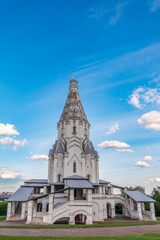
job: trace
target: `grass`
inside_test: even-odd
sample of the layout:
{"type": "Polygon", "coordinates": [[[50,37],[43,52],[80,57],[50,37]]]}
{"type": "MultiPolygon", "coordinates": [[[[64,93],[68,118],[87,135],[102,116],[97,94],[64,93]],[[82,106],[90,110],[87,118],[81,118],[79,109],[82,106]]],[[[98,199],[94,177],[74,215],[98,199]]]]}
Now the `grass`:
{"type": "Polygon", "coordinates": [[[99,237],[100,236],[92,237],[94,236],[88,237],[39,237],[41,236],[36,237],[20,236],[8,236],[0,235],[0,240],[159,240],[160,238],[160,233],[152,233],[154,234],[149,234],[126,236],[117,236],[109,237],[105,236],[99,237]]]}
{"type": "Polygon", "coordinates": [[[157,217],[157,221],[160,221],[160,217],[157,217]]]}
{"type": "Polygon", "coordinates": [[[153,225],[160,224],[159,222],[107,222],[105,223],[101,223],[90,225],[18,225],[0,226],[0,228],[22,228],[39,229],[46,229],[63,228],[91,228],[108,227],[113,227],[130,226],[134,226],[149,225],[153,225]]]}
{"type": "Polygon", "coordinates": [[[2,221],[6,220],[6,216],[0,216],[0,221],[2,221]]]}

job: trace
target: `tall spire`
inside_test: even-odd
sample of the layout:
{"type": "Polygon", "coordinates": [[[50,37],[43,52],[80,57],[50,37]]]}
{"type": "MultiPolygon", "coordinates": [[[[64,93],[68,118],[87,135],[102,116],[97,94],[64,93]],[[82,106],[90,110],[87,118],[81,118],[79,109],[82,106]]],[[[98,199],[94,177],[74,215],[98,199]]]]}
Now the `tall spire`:
{"type": "Polygon", "coordinates": [[[67,99],[61,116],[59,122],[61,121],[68,120],[74,120],[78,119],[79,120],[83,120],[87,122],[88,122],[87,118],[82,105],[79,94],[78,89],[78,82],[74,79],[74,75],[73,74],[73,78],[70,82],[69,91],[67,99]]]}

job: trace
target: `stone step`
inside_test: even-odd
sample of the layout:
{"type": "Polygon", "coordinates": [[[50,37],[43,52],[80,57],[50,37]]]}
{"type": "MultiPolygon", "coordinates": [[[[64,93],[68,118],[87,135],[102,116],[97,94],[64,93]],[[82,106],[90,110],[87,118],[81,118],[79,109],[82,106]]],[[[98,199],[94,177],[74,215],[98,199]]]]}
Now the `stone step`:
{"type": "Polygon", "coordinates": [[[143,219],[143,220],[148,221],[152,220],[151,219],[151,217],[149,215],[145,214],[142,215],[143,219]]]}
{"type": "Polygon", "coordinates": [[[20,214],[16,214],[12,216],[11,219],[12,220],[20,220],[21,219],[21,215],[20,214]]]}

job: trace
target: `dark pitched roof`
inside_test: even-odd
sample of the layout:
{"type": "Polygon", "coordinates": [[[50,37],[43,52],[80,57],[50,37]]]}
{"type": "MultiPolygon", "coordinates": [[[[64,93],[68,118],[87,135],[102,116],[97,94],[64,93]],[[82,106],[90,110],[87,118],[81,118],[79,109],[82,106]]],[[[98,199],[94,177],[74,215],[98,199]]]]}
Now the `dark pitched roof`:
{"type": "Polygon", "coordinates": [[[124,189],[124,193],[125,193],[137,202],[155,202],[155,200],[149,197],[143,193],[139,191],[125,190],[124,189]]]}
{"type": "Polygon", "coordinates": [[[89,181],[88,180],[74,179],[69,179],[67,180],[66,181],[66,187],[69,188],[76,188],[81,189],[79,188],[88,189],[92,189],[93,187],[89,181]]]}
{"type": "Polygon", "coordinates": [[[51,150],[50,148],[49,155],[51,156],[55,154],[53,153],[62,153],[62,155],[65,151],[66,153],[66,140],[63,138],[59,139],[61,140],[56,140],[54,145],[53,146],[51,150]]]}
{"type": "Polygon", "coordinates": [[[46,179],[30,179],[32,180],[28,180],[23,183],[40,183],[47,184],[48,182],[48,180],[46,179]]]}
{"type": "Polygon", "coordinates": [[[99,183],[101,184],[105,184],[112,183],[104,180],[99,179],[99,183]]]}
{"type": "Polygon", "coordinates": [[[73,179],[77,179],[81,180],[79,179],[84,180],[88,180],[88,178],[78,175],[71,175],[73,176],[69,176],[62,179],[66,180],[71,179],[71,180],[73,179]]]}
{"type": "Polygon", "coordinates": [[[24,202],[28,200],[34,188],[32,187],[21,187],[6,201],[11,202],[24,202]]]}
{"type": "Polygon", "coordinates": [[[36,183],[28,183],[30,184],[26,184],[21,187],[41,187],[50,186],[50,184],[36,183]]]}
{"type": "Polygon", "coordinates": [[[90,141],[86,138],[83,143],[82,146],[83,144],[83,152],[86,154],[91,154],[95,156],[98,156],[98,153],[93,146],[92,142],[90,141]]]}

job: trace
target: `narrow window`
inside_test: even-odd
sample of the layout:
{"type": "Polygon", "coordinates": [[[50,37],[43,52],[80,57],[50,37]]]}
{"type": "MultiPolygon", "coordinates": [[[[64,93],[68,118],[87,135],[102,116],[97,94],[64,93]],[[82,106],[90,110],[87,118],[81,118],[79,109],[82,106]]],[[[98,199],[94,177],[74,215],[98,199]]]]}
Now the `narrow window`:
{"type": "Polygon", "coordinates": [[[73,134],[76,134],[76,126],[73,126],[73,134]]]}
{"type": "Polygon", "coordinates": [[[87,175],[88,180],[90,181],[91,179],[90,180],[91,176],[89,175],[87,175]]]}
{"type": "Polygon", "coordinates": [[[74,162],[73,165],[73,173],[76,173],[76,162],[74,162]]]}
{"type": "Polygon", "coordinates": [[[58,182],[62,181],[61,180],[61,176],[62,175],[58,174],[58,182]]]}

